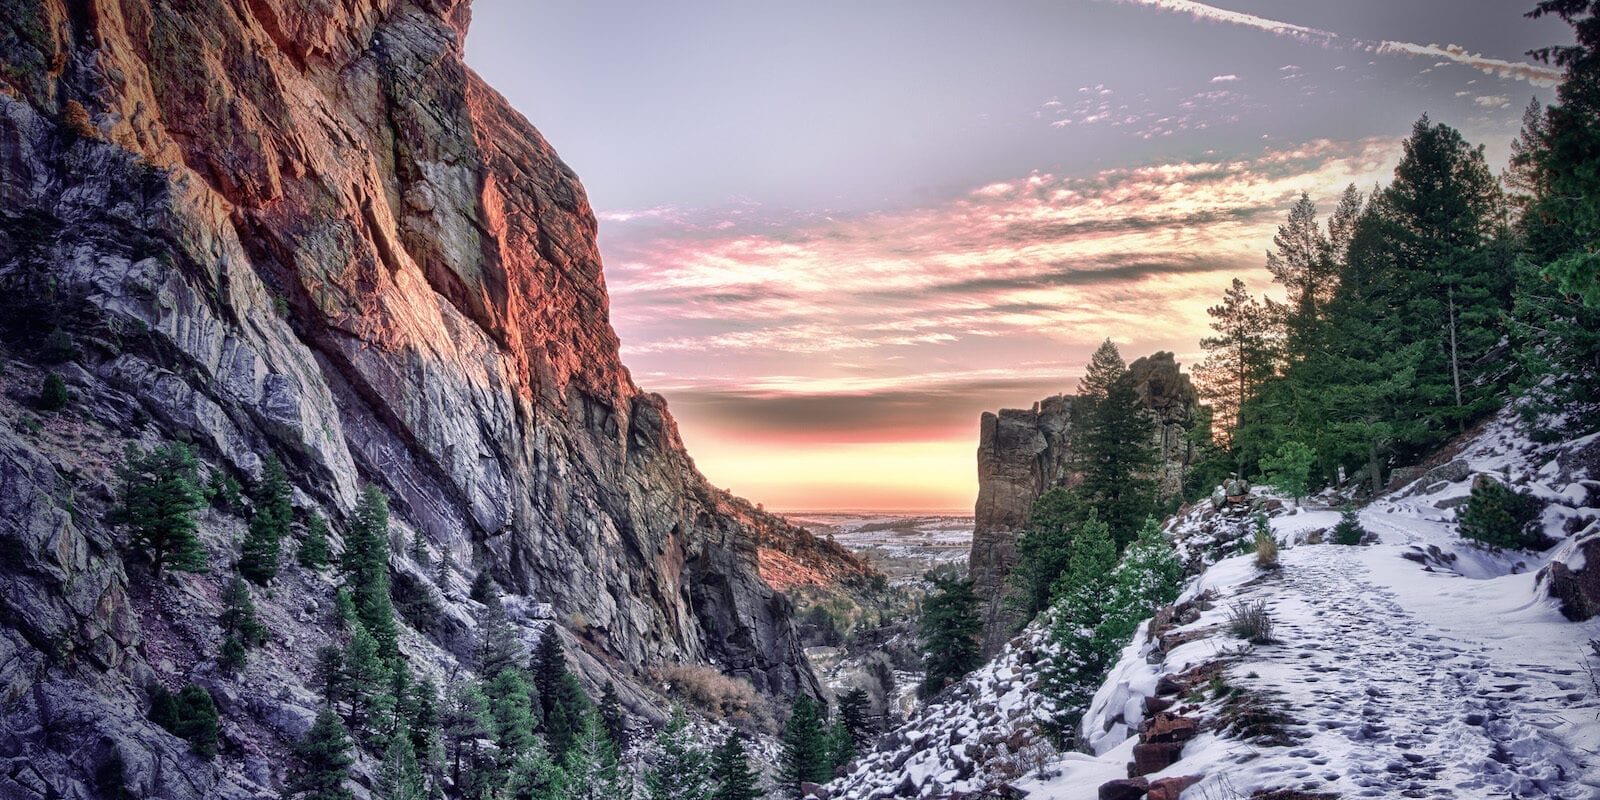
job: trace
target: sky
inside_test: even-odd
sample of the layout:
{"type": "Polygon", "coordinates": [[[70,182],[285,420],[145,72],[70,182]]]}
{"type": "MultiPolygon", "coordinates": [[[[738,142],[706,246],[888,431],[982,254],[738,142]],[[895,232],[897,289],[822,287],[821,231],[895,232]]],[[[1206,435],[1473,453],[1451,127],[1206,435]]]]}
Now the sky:
{"type": "Polygon", "coordinates": [[[641,387],[665,395],[695,462],[713,483],[777,510],[971,511],[977,493],[976,456],[980,413],[1072,391],[1092,350],[1110,337],[1128,360],[1167,349],[1186,365],[1199,363],[1210,307],[1236,275],[1258,292],[1276,293],[1264,266],[1273,233],[1302,191],[1326,214],[1347,184],[1366,190],[1391,178],[1403,140],[1422,113],[1461,130],[1500,171],[1530,99],[1552,100],[1556,73],[1526,57],[1526,50],[1573,40],[1560,21],[1523,19],[1524,4],[1508,0],[1231,0],[851,1],[619,3],[607,0],[476,0],[466,59],[543,133],[583,181],[599,221],[599,243],[623,358],[641,387]]]}

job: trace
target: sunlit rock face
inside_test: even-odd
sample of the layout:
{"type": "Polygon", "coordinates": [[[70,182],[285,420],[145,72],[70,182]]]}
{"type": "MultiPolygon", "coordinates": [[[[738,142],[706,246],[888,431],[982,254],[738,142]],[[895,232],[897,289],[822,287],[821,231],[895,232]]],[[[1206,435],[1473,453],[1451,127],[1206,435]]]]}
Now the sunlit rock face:
{"type": "MultiPolygon", "coordinates": [[[[0,271],[7,290],[48,288],[54,321],[83,343],[78,383],[93,421],[118,434],[185,439],[242,477],[256,475],[269,452],[289,466],[300,506],[340,520],[352,510],[361,482],[376,482],[392,496],[396,516],[467,569],[486,568],[507,590],[548,604],[592,655],[627,672],[674,661],[711,663],[776,695],[817,689],[789,623],[787,602],[757,577],[757,527],[777,524],[708,485],[695,469],[661,397],[636,388],[618,356],[591,210],[578,179],[531,125],[461,62],[468,4],[449,0],[275,0],[65,3],[60,0],[0,0],[0,271]]],[[[128,615],[114,533],[93,518],[56,520],[58,509],[38,504],[0,527],[87,553],[47,553],[62,580],[27,591],[72,594],[58,609],[64,631],[76,615],[97,634],[100,668],[124,667],[140,621],[128,615]]],[[[73,466],[69,453],[40,461],[23,445],[0,461],[0,482],[22,507],[28,494],[57,498],[73,466]]],[[[9,612],[0,625],[26,627],[9,612]]]]}
{"type": "MultiPolygon", "coordinates": [[[[968,568],[980,601],[985,653],[997,653],[1020,621],[1005,602],[1006,581],[1016,561],[1016,540],[1027,528],[1032,504],[1049,489],[1072,486],[1081,478],[1072,461],[1072,396],[1055,396],[1036,403],[1031,409],[1006,409],[982,415],[977,456],[979,494],[975,507],[975,526],[968,568]]],[[[1196,453],[1190,435],[1198,421],[1198,397],[1188,375],[1183,374],[1171,353],[1159,352],[1129,363],[1128,371],[1137,388],[1142,404],[1156,424],[1152,440],[1158,458],[1154,478],[1163,503],[1179,495],[1196,453]]]]}

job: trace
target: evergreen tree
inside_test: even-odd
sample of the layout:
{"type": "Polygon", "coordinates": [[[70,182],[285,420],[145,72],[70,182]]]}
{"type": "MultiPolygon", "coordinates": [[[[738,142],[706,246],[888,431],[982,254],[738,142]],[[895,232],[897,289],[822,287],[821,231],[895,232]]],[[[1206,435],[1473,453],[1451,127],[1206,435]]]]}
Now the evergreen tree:
{"type": "Polygon", "coordinates": [[[873,734],[873,727],[870,716],[871,706],[869,696],[866,690],[860,687],[854,687],[839,698],[839,717],[846,727],[855,750],[859,753],[869,744],[873,734]]]}
{"type": "Polygon", "coordinates": [[[365,730],[376,730],[376,725],[393,708],[394,700],[389,687],[394,678],[392,670],[382,657],[379,644],[359,621],[353,628],[351,637],[343,654],[343,676],[350,706],[347,720],[352,730],[359,735],[365,730]]]}
{"type": "Polygon", "coordinates": [[[1262,459],[1261,466],[1268,484],[1277,490],[1293,497],[1297,505],[1306,493],[1311,469],[1315,454],[1308,446],[1296,441],[1289,441],[1281,445],[1275,455],[1262,459]]]}
{"type": "Polygon", "coordinates": [[[1480,380],[1484,368],[1476,366],[1501,339],[1499,320],[1509,306],[1510,268],[1490,257],[1500,251],[1487,245],[1498,232],[1504,208],[1499,186],[1485,164],[1482,148],[1472,148],[1456,130],[1423,117],[1414,126],[1391,185],[1384,192],[1393,220],[1391,243],[1397,270],[1399,313],[1387,319],[1391,342],[1421,345],[1424,353],[1415,381],[1420,403],[1409,412],[1426,420],[1429,436],[1414,444],[1420,450],[1482,412],[1492,400],[1493,384],[1480,380]]]}
{"type": "MultiPolygon", "coordinates": [[[[508,778],[506,794],[512,800],[564,800],[569,796],[569,784],[565,771],[550,755],[543,742],[535,738],[528,749],[519,755],[508,778]]],[[[690,796],[687,800],[698,800],[690,796]]]]}
{"type": "Polygon", "coordinates": [[[448,588],[449,579],[454,569],[454,559],[451,551],[447,545],[441,549],[441,556],[436,568],[435,577],[435,582],[438,588],[442,591],[448,588]]]}
{"type": "Polygon", "coordinates": [[[347,534],[342,566],[355,608],[356,616],[379,645],[379,651],[386,660],[395,660],[398,656],[398,636],[389,589],[389,522],[387,498],[376,486],[368,485],[364,489],[351,526],[347,534]]]}
{"type": "Polygon", "coordinates": [[[830,766],[834,769],[844,766],[857,757],[857,750],[855,742],[848,727],[843,719],[837,719],[829,732],[827,740],[830,766]]]}
{"type": "Polygon", "coordinates": [[[350,800],[354,796],[345,785],[352,760],[350,741],[337,715],[330,708],[323,708],[318,714],[315,723],[295,748],[303,766],[289,779],[285,797],[300,797],[306,800],[350,800]]]}
{"type": "Polygon", "coordinates": [[[978,640],[981,627],[977,614],[977,601],[971,580],[945,577],[930,572],[926,577],[933,585],[934,591],[923,603],[919,631],[922,645],[925,676],[918,690],[925,697],[933,695],[949,683],[957,680],[982,663],[978,640]]]}
{"type": "Polygon", "coordinates": [[[246,648],[261,646],[267,641],[268,631],[258,620],[248,586],[240,576],[235,575],[225,587],[222,597],[224,609],[219,619],[225,638],[222,650],[222,665],[226,672],[235,673],[244,667],[247,656],[246,648]]]}
{"type": "Polygon", "coordinates": [[[461,681],[451,685],[442,721],[451,767],[452,782],[463,795],[467,793],[473,772],[472,767],[478,756],[478,741],[491,736],[492,719],[486,698],[475,681],[461,681]]]}
{"type": "Polygon", "coordinates": [[[533,714],[533,703],[528,682],[520,669],[513,667],[499,671],[485,683],[485,694],[489,701],[495,742],[501,753],[502,765],[508,770],[514,757],[528,749],[535,737],[536,720],[533,714]]]}
{"type": "Polygon", "coordinates": [[[591,712],[591,703],[575,676],[564,670],[555,684],[545,716],[547,742],[553,756],[564,763],[570,750],[581,733],[584,717],[591,712]]]}
{"type": "Polygon", "coordinates": [[[431,560],[427,548],[425,539],[420,531],[415,531],[413,535],[408,551],[411,558],[421,567],[425,570],[431,566],[431,560]]]}
{"type": "Polygon", "coordinates": [[[1289,213],[1286,223],[1279,227],[1274,239],[1276,251],[1268,254],[1267,268],[1277,282],[1286,288],[1289,304],[1289,327],[1294,328],[1318,317],[1327,301],[1332,295],[1336,274],[1331,245],[1316,222],[1315,205],[1303,191],[1289,213]]]}
{"type": "Polygon", "coordinates": [[[615,800],[632,796],[631,782],[619,763],[617,753],[595,711],[589,708],[582,714],[577,734],[561,762],[567,781],[566,800],[615,800]]]}
{"type": "Polygon", "coordinates": [[[1024,625],[1049,605],[1051,586],[1068,568],[1073,530],[1087,517],[1088,507],[1078,491],[1056,488],[1040,496],[1031,507],[1028,528],[1018,539],[1016,544],[1017,562],[1007,577],[1009,592],[1008,600],[1019,612],[1019,623],[1024,625]]]}
{"type": "Polygon", "coordinates": [[[312,513],[307,524],[307,531],[298,551],[297,558],[300,565],[308,569],[320,570],[329,563],[329,550],[326,523],[320,514],[312,513]]]}
{"type": "Polygon", "coordinates": [[[344,651],[336,644],[331,643],[319,648],[314,673],[315,684],[322,689],[325,704],[330,707],[336,707],[343,697],[347,687],[347,682],[344,666],[344,651]]]}
{"type": "Polygon", "coordinates": [[[614,684],[608,680],[603,689],[602,697],[597,709],[604,729],[619,754],[626,752],[629,742],[626,713],[623,709],[614,684]]]}
{"type": "Polygon", "coordinates": [[[411,731],[402,723],[390,737],[384,753],[379,773],[378,797],[384,800],[429,800],[429,794],[421,767],[417,760],[411,741],[411,731]]]}
{"type": "Polygon", "coordinates": [[[833,768],[828,735],[821,712],[815,700],[801,692],[796,697],[782,734],[782,749],[779,762],[779,786],[786,797],[798,798],[802,796],[801,784],[805,782],[821,784],[831,779],[833,768]]]}
{"type": "Polygon", "coordinates": [[[543,712],[546,717],[551,713],[558,689],[564,676],[568,673],[564,649],[554,624],[546,626],[542,632],[533,658],[532,667],[534,684],[541,701],[543,712]]]}
{"type": "Polygon", "coordinates": [[[58,411],[66,407],[71,402],[71,394],[67,387],[63,378],[58,373],[50,372],[42,383],[38,398],[38,407],[44,411],[58,411]]]}
{"type": "Polygon", "coordinates": [[[1157,461],[1153,443],[1154,425],[1114,344],[1108,339],[1094,354],[1074,405],[1074,448],[1083,477],[1077,489],[1088,505],[1098,510],[1120,544],[1132,539],[1141,520],[1155,509],[1155,485],[1149,476],[1157,461]]]}
{"type": "Polygon", "coordinates": [[[1347,546],[1360,545],[1367,533],[1361,525],[1357,514],[1354,508],[1348,504],[1342,509],[1340,522],[1331,530],[1334,543],[1347,546]]]}
{"type": "Polygon", "coordinates": [[[192,683],[184,686],[176,693],[170,693],[159,685],[153,690],[152,705],[149,716],[152,721],[180,738],[185,739],[196,754],[208,759],[216,753],[218,741],[218,714],[212,696],[205,688],[192,683]]]}
{"type": "Polygon", "coordinates": [[[441,723],[441,703],[437,687],[430,678],[424,677],[412,684],[408,700],[404,703],[405,717],[411,730],[411,741],[415,756],[426,772],[438,766],[439,730],[441,723]]]}
{"type": "Polygon", "coordinates": [[[1548,230],[1565,228],[1565,241],[1542,254],[1551,257],[1541,271],[1563,291],[1591,309],[1600,307],[1600,172],[1593,166],[1600,161],[1600,5],[1593,0],[1542,0],[1526,15],[1534,19],[1553,14],[1574,29],[1575,44],[1537,49],[1530,55],[1563,68],[1563,79],[1557,90],[1558,102],[1548,109],[1537,158],[1540,168],[1540,188],[1533,208],[1539,226],[1548,230]]]}
{"type": "Polygon", "coordinates": [[[711,761],[711,773],[714,785],[710,796],[711,800],[761,800],[762,796],[759,786],[757,774],[751,769],[746,749],[738,732],[730,732],[721,744],[713,751],[711,761]]]}
{"type": "MultiPolygon", "coordinates": [[[[1336,270],[1340,270],[1347,261],[1349,247],[1354,235],[1355,227],[1364,207],[1364,197],[1354,184],[1350,184],[1343,192],[1338,205],[1329,220],[1327,237],[1330,257],[1336,270]]],[[[1330,299],[1337,284],[1336,274],[1328,295],[1330,299]]]]}
{"type": "Polygon", "coordinates": [[[1532,548],[1542,543],[1543,537],[1536,532],[1528,531],[1528,525],[1536,519],[1542,507],[1540,501],[1530,495],[1519,492],[1487,476],[1481,476],[1474,481],[1469,499],[1460,517],[1459,528],[1460,535],[1494,548],[1532,548]]]}
{"type": "Polygon", "coordinates": [[[1242,450],[1236,441],[1242,428],[1248,428],[1243,413],[1249,400],[1255,396],[1259,386],[1273,375],[1275,352],[1272,316],[1267,309],[1250,296],[1242,280],[1234,278],[1220,305],[1208,308],[1207,313],[1212,319],[1209,326],[1219,335],[1202,339],[1200,343],[1207,355],[1199,370],[1202,395],[1212,403],[1214,434],[1237,454],[1242,450]]]}
{"type": "Polygon", "coordinates": [[[498,590],[494,588],[485,598],[483,606],[477,614],[478,638],[477,658],[480,674],[488,680],[508,669],[513,669],[524,660],[525,656],[521,643],[516,638],[515,630],[507,618],[498,590]]]}
{"type": "Polygon", "coordinates": [[[335,610],[334,614],[335,619],[341,629],[349,630],[359,623],[358,615],[353,597],[348,588],[341,587],[335,591],[334,602],[335,610]]]}
{"type": "Polygon", "coordinates": [[[647,800],[708,800],[710,795],[710,766],[706,755],[690,742],[688,721],[681,706],[674,706],[669,721],[658,735],[657,742],[662,754],[654,768],[645,773],[647,800]]]}
{"type": "Polygon", "coordinates": [[[196,513],[205,505],[198,484],[197,463],[190,449],[182,443],[168,443],[147,454],[130,443],[118,471],[121,487],[119,505],[114,512],[114,521],[130,529],[135,543],[149,554],[157,578],[165,565],[180,571],[203,572],[206,568],[206,553],[197,536],[196,513]]]}
{"type": "Polygon", "coordinates": [[[279,461],[270,455],[265,464],[263,477],[253,493],[254,508],[247,534],[242,544],[242,553],[238,563],[239,572],[247,579],[259,585],[266,585],[278,572],[282,539],[288,535],[292,518],[292,493],[285,473],[279,461]]]}

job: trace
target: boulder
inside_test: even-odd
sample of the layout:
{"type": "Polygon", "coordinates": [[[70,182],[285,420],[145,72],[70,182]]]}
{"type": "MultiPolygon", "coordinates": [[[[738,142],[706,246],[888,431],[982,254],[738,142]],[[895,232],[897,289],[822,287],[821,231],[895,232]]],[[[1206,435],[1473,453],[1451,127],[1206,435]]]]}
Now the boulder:
{"type": "Polygon", "coordinates": [[[1182,742],[1154,742],[1135,745],[1133,749],[1133,761],[1129,769],[1134,776],[1145,775],[1161,771],[1181,760],[1183,747],[1182,742]]]}
{"type": "Polygon", "coordinates": [[[1147,796],[1148,800],[1179,800],[1183,791],[1201,781],[1203,777],[1202,775],[1191,775],[1158,779],[1150,783],[1150,790],[1147,796]]]}
{"type": "Polygon", "coordinates": [[[1151,783],[1143,777],[1136,777],[1126,779],[1117,779],[1101,784],[1098,789],[1098,800],[1137,800],[1145,796],[1151,783]]]}
{"type": "Polygon", "coordinates": [[[1573,621],[1587,620],[1600,613],[1600,535],[1591,535],[1562,547],[1563,557],[1559,556],[1540,572],[1539,580],[1545,584],[1548,595],[1557,600],[1564,616],[1573,621]]]}

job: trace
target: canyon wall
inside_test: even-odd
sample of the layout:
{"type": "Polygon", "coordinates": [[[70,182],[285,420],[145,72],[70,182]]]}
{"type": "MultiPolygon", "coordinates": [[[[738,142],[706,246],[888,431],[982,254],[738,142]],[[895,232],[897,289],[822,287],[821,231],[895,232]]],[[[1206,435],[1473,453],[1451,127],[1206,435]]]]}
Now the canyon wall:
{"type": "MultiPolygon", "coordinates": [[[[164,637],[178,592],[205,608],[231,555],[227,519],[202,527],[213,554],[213,575],[142,586],[123,533],[107,522],[122,444],[188,440],[208,467],[249,482],[272,454],[289,467],[299,520],[319,512],[340,527],[367,481],[391,495],[398,539],[415,530],[436,560],[448,553],[460,570],[444,594],[454,599],[472,574],[485,569],[513,596],[546,605],[582,663],[623,679],[667,663],[708,664],[778,697],[819,690],[792,629],[787,601],[757,574],[761,537],[807,535],[709,486],[685,450],[663,398],[638,389],[620,360],[595,238],[596,221],[578,179],[534,128],[462,62],[469,7],[459,0],[92,0],[0,0],[0,265],[5,397],[0,413],[0,604],[1,796],[92,796],[93,777],[114,751],[152,797],[254,796],[281,781],[281,763],[231,777],[190,764],[141,714],[142,692],[155,683],[173,686],[208,668],[207,623],[164,637]],[[65,376],[75,399],[69,411],[45,416],[31,409],[47,341],[71,350],[48,369],[65,376]],[[81,724],[70,737],[52,735],[67,706],[81,724]]],[[[293,676],[315,652],[308,633],[275,656],[293,676]]],[[[435,637],[464,658],[471,637],[435,637]]],[[[262,738],[243,730],[236,745],[248,752],[262,738]]],[[[297,683],[275,701],[296,709],[297,683]]],[[[278,753],[296,724],[276,731],[278,753]]]]}

